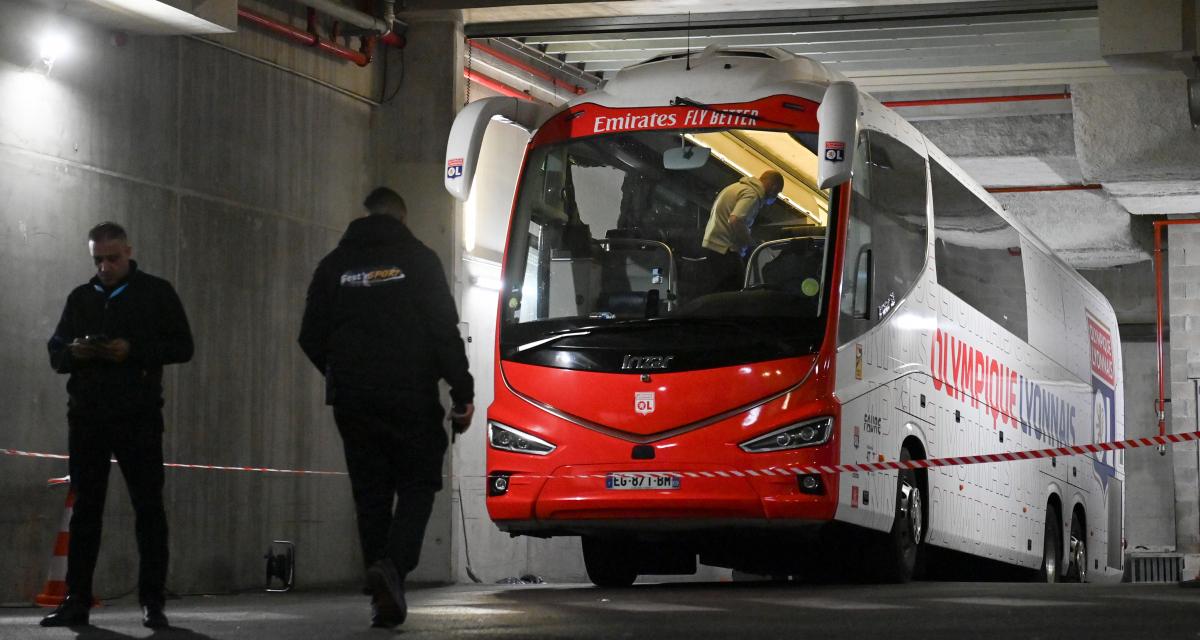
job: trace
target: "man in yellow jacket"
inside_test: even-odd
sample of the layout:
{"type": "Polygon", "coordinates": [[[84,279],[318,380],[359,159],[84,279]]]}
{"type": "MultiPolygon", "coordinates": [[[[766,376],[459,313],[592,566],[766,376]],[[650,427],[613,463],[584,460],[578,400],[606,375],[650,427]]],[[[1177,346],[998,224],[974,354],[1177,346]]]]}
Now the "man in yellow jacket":
{"type": "Polygon", "coordinates": [[[757,178],[745,177],[723,189],[714,201],[706,227],[702,243],[714,291],[736,291],[742,287],[743,271],[742,253],[754,244],[749,230],[762,207],[773,204],[784,185],[783,177],[778,171],[766,170],[757,178]]]}

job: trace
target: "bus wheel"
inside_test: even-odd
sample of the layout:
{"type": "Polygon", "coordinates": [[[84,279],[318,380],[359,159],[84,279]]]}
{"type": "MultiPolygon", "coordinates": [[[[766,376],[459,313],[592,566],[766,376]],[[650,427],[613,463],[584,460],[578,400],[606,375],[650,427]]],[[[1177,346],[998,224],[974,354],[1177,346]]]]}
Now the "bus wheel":
{"type": "Polygon", "coordinates": [[[583,536],[582,543],[585,568],[590,580],[596,585],[602,587],[628,587],[637,579],[637,570],[630,560],[629,546],[621,543],[620,539],[583,536]]]}
{"type": "Polygon", "coordinates": [[[1088,563],[1086,538],[1081,518],[1077,515],[1072,518],[1070,541],[1070,546],[1067,576],[1069,580],[1082,583],[1087,581],[1088,563]]]}
{"type": "Polygon", "coordinates": [[[1045,527],[1042,564],[1038,575],[1040,581],[1048,583],[1058,582],[1058,571],[1062,550],[1062,546],[1060,541],[1061,531],[1058,514],[1054,507],[1048,505],[1045,527]]]}
{"type": "MultiPolygon", "coordinates": [[[[907,582],[912,579],[916,566],[918,553],[924,531],[924,498],[914,469],[903,469],[898,472],[897,491],[893,524],[889,533],[883,567],[883,578],[890,582],[907,582]]],[[[900,454],[900,461],[911,460],[911,455],[907,447],[903,447],[900,454]]]]}

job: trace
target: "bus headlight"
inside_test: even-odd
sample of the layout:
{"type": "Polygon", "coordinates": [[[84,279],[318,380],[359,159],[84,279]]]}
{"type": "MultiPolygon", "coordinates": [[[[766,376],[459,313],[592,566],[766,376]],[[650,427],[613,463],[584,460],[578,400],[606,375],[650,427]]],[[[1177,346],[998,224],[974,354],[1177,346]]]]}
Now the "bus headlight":
{"type": "Polygon", "coordinates": [[[488,439],[491,447],[502,450],[533,455],[546,455],[555,450],[556,446],[535,436],[495,422],[488,422],[488,439]]]}
{"type": "Polygon", "coordinates": [[[750,453],[774,452],[818,445],[828,442],[832,432],[833,418],[825,417],[793,424],[770,432],[740,444],[741,449],[750,453]]]}

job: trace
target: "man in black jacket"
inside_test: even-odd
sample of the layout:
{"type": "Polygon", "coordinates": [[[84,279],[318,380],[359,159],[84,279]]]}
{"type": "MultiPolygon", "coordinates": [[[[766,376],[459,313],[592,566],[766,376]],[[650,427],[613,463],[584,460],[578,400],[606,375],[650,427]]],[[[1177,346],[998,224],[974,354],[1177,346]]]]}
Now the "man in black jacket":
{"type": "Polygon", "coordinates": [[[309,290],[298,343],[326,380],[326,394],[342,439],[356,507],[360,542],[372,604],[372,626],[391,628],[403,623],[406,615],[403,578],[416,567],[435,493],[442,488],[441,466],[448,443],[437,381],[444,379],[450,384],[453,407],[450,417],[457,433],[468,428],[473,412],[473,381],[459,332],[456,307],[436,254],[416,239],[404,223],[407,209],[402,198],[389,188],[376,188],[363,203],[370,215],[352,221],[338,246],[317,265],[309,290]]]}
{"type": "Polygon", "coordinates": [[[166,281],[138,270],[124,228],[108,221],[93,228],[88,234],[89,246],[98,274],[69,294],[63,314],[48,345],[51,365],[58,373],[71,374],[68,382],[69,470],[75,501],[71,520],[66,581],[67,596],[62,604],[40,622],[44,626],[71,626],[87,624],[92,597],[92,580],[100,546],[102,521],[111,457],[117,458],[136,514],[135,528],[140,561],[138,586],[144,626],[155,628],[168,626],[163,610],[168,559],[167,522],[163,503],[162,404],[162,366],[189,361],[193,353],[193,342],[185,312],[173,287],[166,281]]]}

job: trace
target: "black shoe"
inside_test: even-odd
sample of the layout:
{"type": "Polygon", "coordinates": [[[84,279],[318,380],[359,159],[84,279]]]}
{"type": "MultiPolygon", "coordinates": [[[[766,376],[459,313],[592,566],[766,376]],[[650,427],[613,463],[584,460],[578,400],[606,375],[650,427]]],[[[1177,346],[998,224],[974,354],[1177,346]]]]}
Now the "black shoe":
{"type": "Polygon", "coordinates": [[[91,599],[72,596],[67,596],[55,609],[40,621],[40,625],[44,627],[60,627],[83,626],[88,624],[91,599]]]}
{"type": "Polygon", "coordinates": [[[403,618],[397,618],[395,605],[390,603],[382,606],[373,600],[371,606],[371,627],[378,628],[392,629],[403,623],[403,618]]]}
{"type": "Polygon", "coordinates": [[[165,628],[169,626],[168,620],[164,613],[162,605],[152,604],[154,605],[143,605],[142,609],[143,613],[142,622],[143,626],[153,629],[165,628]]]}
{"type": "Polygon", "coordinates": [[[367,571],[367,582],[372,594],[372,626],[391,628],[401,624],[406,620],[407,610],[403,581],[390,559],[383,559],[372,565],[367,571]]]}

